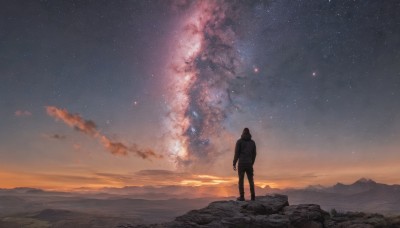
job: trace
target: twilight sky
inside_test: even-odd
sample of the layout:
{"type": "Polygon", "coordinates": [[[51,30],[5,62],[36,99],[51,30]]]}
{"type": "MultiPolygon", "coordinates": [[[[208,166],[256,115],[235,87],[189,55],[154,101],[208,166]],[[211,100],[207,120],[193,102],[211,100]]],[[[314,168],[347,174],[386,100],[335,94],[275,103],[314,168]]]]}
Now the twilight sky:
{"type": "Polygon", "coordinates": [[[232,170],[233,148],[244,127],[249,127],[259,150],[254,170],[256,186],[301,187],[313,184],[329,185],[338,182],[350,183],[363,176],[389,184],[400,183],[400,13],[400,3],[396,1],[363,0],[203,1],[10,1],[2,2],[0,13],[0,188],[26,186],[52,189],[136,185],[211,185],[236,184],[236,173],[232,170]]]}

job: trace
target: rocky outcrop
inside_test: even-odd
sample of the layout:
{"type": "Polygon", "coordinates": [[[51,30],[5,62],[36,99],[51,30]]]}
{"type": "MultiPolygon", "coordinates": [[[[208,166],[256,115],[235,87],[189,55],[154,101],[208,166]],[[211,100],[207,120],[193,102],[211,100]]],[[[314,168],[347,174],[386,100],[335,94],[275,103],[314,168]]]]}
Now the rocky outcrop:
{"type": "Polygon", "coordinates": [[[241,227],[256,228],[260,227],[283,228],[290,228],[294,227],[305,228],[316,228],[335,227],[333,228],[350,227],[354,228],[363,227],[400,227],[400,219],[387,218],[381,215],[377,214],[354,213],[350,212],[346,213],[332,213],[332,215],[321,209],[319,205],[311,204],[289,205],[288,196],[276,194],[259,197],[254,201],[217,201],[210,204],[205,208],[197,210],[193,210],[181,216],[177,217],[174,221],[162,224],[144,225],[133,226],[131,225],[121,225],[120,228],[145,228],[200,227],[241,227]]]}

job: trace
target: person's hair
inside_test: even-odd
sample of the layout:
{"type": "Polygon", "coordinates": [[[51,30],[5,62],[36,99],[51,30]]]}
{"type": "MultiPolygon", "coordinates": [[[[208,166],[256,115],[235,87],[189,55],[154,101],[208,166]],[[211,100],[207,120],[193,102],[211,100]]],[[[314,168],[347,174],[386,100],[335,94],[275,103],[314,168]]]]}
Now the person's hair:
{"type": "Polygon", "coordinates": [[[243,134],[250,134],[250,132],[249,127],[248,129],[247,127],[243,129],[243,134]]]}

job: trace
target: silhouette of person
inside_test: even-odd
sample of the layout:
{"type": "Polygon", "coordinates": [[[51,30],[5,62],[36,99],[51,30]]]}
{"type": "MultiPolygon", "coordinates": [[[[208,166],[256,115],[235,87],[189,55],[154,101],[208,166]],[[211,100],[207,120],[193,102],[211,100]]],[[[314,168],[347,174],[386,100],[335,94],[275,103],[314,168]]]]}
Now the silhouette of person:
{"type": "Polygon", "coordinates": [[[251,195],[251,200],[255,200],[254,182],[254,178],[253,165],[255,161],[256,155],[256,144],[251,138],[250,130],[248,128],[244,128],[243,132],[240,139],[236,142],[234,159],[233,160],[233,169],[234,171],[238,170],[239,181],[238,183],[240,196],[236,199],[240,201],[245,201],[244,192],[244,176],[246,172],[246,174],[249,182],[251,195]],[[237,161],[238,163],[238,168],[237,170],[236,166],[237,161]]]}

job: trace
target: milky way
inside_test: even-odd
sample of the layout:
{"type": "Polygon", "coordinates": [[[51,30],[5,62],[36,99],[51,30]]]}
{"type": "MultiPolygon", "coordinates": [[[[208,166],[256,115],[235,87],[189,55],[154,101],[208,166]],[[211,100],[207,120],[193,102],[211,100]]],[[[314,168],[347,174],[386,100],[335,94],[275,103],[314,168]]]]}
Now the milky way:
{"type": "Polygon", "coordinates": [[[218,1],[200,1],[191,5],[181,28],[181,32],[174,57],[171,61],[171,73],[172,86],[170,90],[170,111],[167,122],[167,126],[173,135],[169,142],[169,151],[176,159],[179,165],[188,165],[197,160],[207,160],[214,151],[212,137],[217,135],[223,128],[223,122],[233,105],[230,98],[229,81],[235,78],[236,72],[240,62],[235,45],[237,38],[235,32],[235,20],[238,15],[238,8],[233,3],[218,1]]]}

